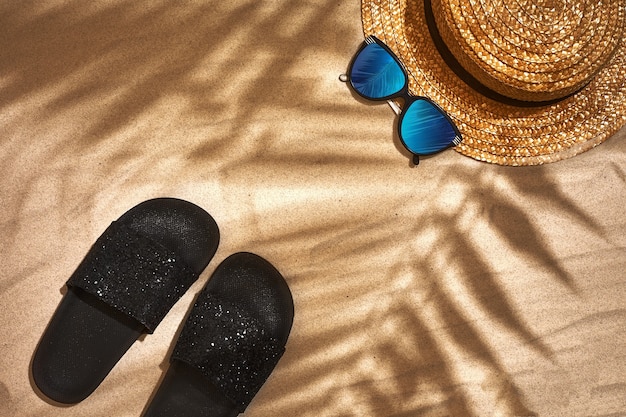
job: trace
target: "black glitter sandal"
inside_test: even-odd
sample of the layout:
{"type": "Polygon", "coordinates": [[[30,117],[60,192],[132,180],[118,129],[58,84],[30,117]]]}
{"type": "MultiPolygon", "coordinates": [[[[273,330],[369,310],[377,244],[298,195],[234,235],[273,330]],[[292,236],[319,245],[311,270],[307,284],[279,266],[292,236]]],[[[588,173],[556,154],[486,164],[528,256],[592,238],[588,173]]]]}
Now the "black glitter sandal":
{"type": "Polygon", "coordinates": [[[293,323],[293,300],[287,284],[279,272],[268,262],[259,256],[249,253],[237,253],[229,257],[220,264],[206,286],[198,296],[175,346],[166,375],[145,412],[144,417],[231,417],[243,412],[270,375],[283,353],[293,323]]]}
{"type": "Polygon", "coordinates": [[[152,333],[173,305],[195,281],[216,252],[219,240],[219,231],[214,219],[200,207],[186,201],[169,198],[159,198],[144,202],[131,209],[110,225],[91,248],[67,283],[67,290],[42,337],[34,355],[31,368],[34,383],[43,394],[54,401],[69,404],[80,402],[93,392],[123,355],[142,333],[152,333]]]}

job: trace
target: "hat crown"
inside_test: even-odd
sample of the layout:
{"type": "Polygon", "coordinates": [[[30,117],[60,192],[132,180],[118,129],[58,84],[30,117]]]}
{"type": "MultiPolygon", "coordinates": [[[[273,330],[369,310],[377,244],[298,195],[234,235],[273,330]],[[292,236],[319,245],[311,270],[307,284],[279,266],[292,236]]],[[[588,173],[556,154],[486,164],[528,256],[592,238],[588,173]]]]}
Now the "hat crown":
{"type": "Polygon", "coordinates": [[[446,46],[461,66],[481,83],[493,91],[516,100],[533,101],[546,101],[562,98],[583,88],[610,59],[622,41],[626,17],[626,10],[620,0],[432,0],[432,8],[436,26],[446,46]]]}

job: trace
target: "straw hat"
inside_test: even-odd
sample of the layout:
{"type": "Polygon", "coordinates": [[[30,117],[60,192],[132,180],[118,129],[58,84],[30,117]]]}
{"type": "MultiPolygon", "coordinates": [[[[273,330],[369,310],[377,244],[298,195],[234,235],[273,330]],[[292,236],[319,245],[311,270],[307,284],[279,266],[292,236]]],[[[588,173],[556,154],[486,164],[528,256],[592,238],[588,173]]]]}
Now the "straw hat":
{"type": "Polygon", "coordinates": [[[454,148],[461,153],[479,160],[505,165],[534,165],[557,161],[583,152],[601,143],[626,123],[626,43],[622,40],[626,32],[626,1],[620,0],[362,0],[362,17],[365,35],[374,35],[387,44],[398,56],[408,70],[411,94],[429,97],[440,105],[454,120],[463,136],[463,142],[454,148]]]}

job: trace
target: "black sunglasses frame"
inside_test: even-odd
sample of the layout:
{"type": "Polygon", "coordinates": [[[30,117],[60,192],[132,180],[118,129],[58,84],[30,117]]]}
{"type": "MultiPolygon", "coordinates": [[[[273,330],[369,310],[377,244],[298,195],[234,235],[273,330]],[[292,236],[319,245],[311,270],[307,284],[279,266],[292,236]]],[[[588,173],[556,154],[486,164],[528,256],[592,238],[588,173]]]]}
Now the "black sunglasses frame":
{"type": "Polygon", "coordinates": [[[438,153],[446,149],[446,148],[427,154],[418,154],[409,150],[402,136],[401,127],[406,111],[414,102],[423,100],[429,103],[445,117],[453,128],[456,136],[449,148],[461,144],[462,138],[461,134],[452,118],[436,103],[428,97],[422,96],[417,96],[410,93],[408,72],[403,64],[389,47],[383,42],[373,35],[369,35],[363,42],[353,57],[348,67],[347,75],[347,79],[353,91],[363,98],[370,101],[387,101],[398,116],[399,116],[397,129],[399,138],[403,145],[413,156],[413,164],[419,165],[419,156],[424,156],[438,153]],[[365,48],[374,43],[375,43],[386,51],[400,67],[403,73],[405,82],[402,88],[397,92],[384,97],[375,98],[364,95],[355,88],[351,80],[352,69],[357,58],[365,48]],[[392,100],[400,98],[403,99],[403,106],[400,106],[392,100]]]}

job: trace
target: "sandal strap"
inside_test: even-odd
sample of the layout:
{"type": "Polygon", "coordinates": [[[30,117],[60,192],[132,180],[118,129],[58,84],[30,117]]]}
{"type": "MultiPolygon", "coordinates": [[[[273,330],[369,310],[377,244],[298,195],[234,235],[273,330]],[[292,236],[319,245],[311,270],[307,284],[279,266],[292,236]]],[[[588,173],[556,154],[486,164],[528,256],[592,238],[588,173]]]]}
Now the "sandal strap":
{"type": "Polygon", "coordinates": [[[239,408],[242,413],[272,372],[285,350],[281,344],[264,330],[259,321],[234,304],[221,299],[205,291],[196,301],[173,352],[172,359],[182,361],[195,368],[221,391],[223,395],[239,408]]]}
{"type": "Polygon", "coordinates": [[[197,274],[175,253],[156,242],[137,233],[123,223],[113,222],[98,239],[74,273],[67,282],[67,286],[79,288],[140,322],[151,334],[174,304],[197,279],[197,274]]]}

